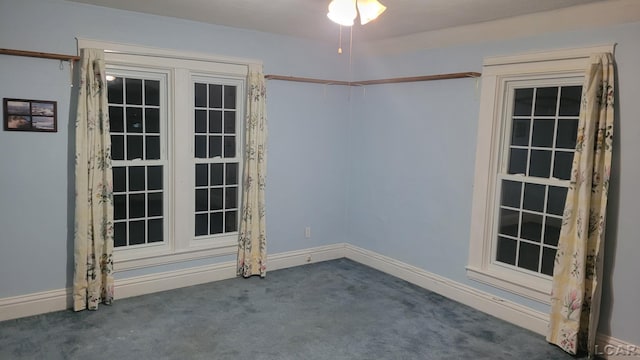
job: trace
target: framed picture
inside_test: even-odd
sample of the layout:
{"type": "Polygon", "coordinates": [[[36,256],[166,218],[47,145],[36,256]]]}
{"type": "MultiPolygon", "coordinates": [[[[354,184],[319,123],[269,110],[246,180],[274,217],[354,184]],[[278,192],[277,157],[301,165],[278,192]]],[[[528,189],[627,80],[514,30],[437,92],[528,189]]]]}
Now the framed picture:
{"type": "Polygon", "coordinates": [[[57,132],[57,103],[54,101],[16,99],[15,99],[4,98],[4,130],[11,131],[28,131],[51,132],[57,132]]]}

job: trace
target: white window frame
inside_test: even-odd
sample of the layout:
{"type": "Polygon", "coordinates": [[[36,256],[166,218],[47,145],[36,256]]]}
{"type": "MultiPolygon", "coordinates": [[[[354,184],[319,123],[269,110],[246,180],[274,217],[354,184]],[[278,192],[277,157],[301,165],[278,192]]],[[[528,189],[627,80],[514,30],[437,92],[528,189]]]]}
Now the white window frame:
{"type": "MultiPolygon", "coordinates": [[[[116,272],[193,260],[216,256],[231,255],[237,253],[237,232],[230,233],[225,236],[195,237],[193,228],[195,171],[193,166],[194,138],[193,103],[193,79],[204,76],[219,79],[225,84],[237,85],[237,104],[238,118],[244,120],[246,89],[245,83],[249,65],[261,65],[261,61],[155,48],[78,38],[78,48],[96,48],[105,50],[105,62],[107,69],[159,72],[166,74],[167,92],[166,97],[167,105],[164,123],[161,123],[161,153],[165,163],[163,188],[165,201],[163,215],[166,223],[164,241],[130,248],[114,248],[114,267],[116,272]],[[187,94],[184,101],[180,101],[176,94],[187,94]]],[[[242,159],[244,125],[241,121],[237,125],[237,157],[242,159]]],[[[239,187],[241,187],[242,171],[242,163],[240,160],[239,187]]]]}
{"type": "Polygon", "coordinates": [[[546,304],[550,303],[551,280],[548,276],[501,265],[495,261],[494,239],[496,238],[497,211],[499,200],[497,194],[497,181],[500,167],[503,157],[505,133],[510,128],[509,103],[514,82],[549,80],[551,86],[562,85],[566,80],[584,76],[588,58],[594,53],[605,52],[613,52],[614,44],[589,47],[485,58],[483,65],[481,93],[477,140],[468,265],[466,271],[469,278],[512,293],[546,304]]]}

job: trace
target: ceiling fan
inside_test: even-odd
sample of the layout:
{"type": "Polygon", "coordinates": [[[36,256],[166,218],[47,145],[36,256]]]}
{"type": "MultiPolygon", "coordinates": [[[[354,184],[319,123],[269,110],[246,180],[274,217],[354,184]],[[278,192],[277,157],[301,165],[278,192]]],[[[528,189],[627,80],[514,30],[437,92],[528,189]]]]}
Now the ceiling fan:
{"type": "Polygon", "coordinates": [[[328,18],[334,22],[343,26],[352,26],[359,13],[361,26],[375,19],[386,10],[386,7],[376,0],[332,0],[328,7],[328,18]]]}

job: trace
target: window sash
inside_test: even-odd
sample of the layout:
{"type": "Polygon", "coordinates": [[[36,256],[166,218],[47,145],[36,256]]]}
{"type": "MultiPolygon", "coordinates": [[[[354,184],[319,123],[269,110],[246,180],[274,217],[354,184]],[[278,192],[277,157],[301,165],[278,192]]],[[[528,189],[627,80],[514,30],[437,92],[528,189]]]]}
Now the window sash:
{"type": "Polygon", "coordinates": [[[167,109],[168,75],[167,71],[160,71],[143,68],[114,66],[107,63],[107,76],[112,76],[123,79],[122,102],[109,103],[109,108],[122,109],[121,128],[111,132],[111,136],[123,137],[123,160],[112,160],[112,168],[124,168],[126,182],[124,191],[118,191],[114,187],[114,197],[125,197],[125,217],[121,219],[114,219],[114,225],[121,231],[124,223],[125,239],[125,245],[114,247],[116,253],[133,249],[156,248],[163,248],[168,246],[168,210],[170,206],[168,186],[168,181],[167,122],[167,109]],[[127,98],[126,79],[141,80],[141,104],[129,104],[127,98]],[[142,158],[128,159],[127,136],[142,136],[142,158]],[[130,180],[130,168],[142,167],[144,171],[144,190],[129,190],[130,180]],[[148,182],[148,167],[161,166],[162,185],[160,189],[151,190],[147,188],[148,182]],[[128,109],[140,109],[142,129],[138,131],[130,131],[127,117],[128,109]],[[136,196],[142,195],[144,199],[144,215],[132,218],[129,213],[131,209],[131,195],[136,196]],[[147,85],[145,81],[158,81],[158,104],[148,105],[145,90],[147,85]],[[150,200],[149,195],[161,193],[162,209],[162,215],[150,215],[150,200]],[[148,149],[147,144],[148,137],[159,138],[159,148],[158,159],[146,159],[148,149]],[[148,220],[157,220],[162,219],[161,241],[150,241],[149,234],[153,223],[148,220]],[[148,128],[146,109],[158,109],[158,127],[157,132],[148,128]],[[134,242],[131,236],[131,223],[144,223],[144,239],[134,242]]]}
{"type": "Polygon", "coordinates": [[[499,163],[494,185],[494,196],[492,200],[493,216],[493,222],[491,228],[490,265],[504,268],[547,280],[552,277],[544,273],[544,248],[556,250],[557,246],[550,246],[544,242],[548,217],[556,218],[558,214],[552,214],[547,211],[550,186],[568,189],[569,181],[554,177],[554,162],[556,158],[556,152],[567,152],[573,154],[573,150],[557,148],[558,122],[567,119],[577,119],[577,116],[559,116],[560,103],[563,93],[557,93],[554,115],[542,116],[535,114],[536,100],[539,89],[548,87],[561,89],[573,86],[582,86],[583,76],[575,76],[558,79],[530,79],[507,81],[505,85],[503,108],[500,120],[502,127],[500,142],[499,163]],[[518,213],[517,230],[516,236],[503,235],[500,230],[500,224],[504,207],[501,203],[502,189],[505,180],[521,183],[521,193],[520,206],[512,210],[518,213]],[[524,208],[523,199],[526,184],[545,185],[544,202],[542,212],[524,208]],[[533,142],[535,121],[542,119],[554,119],[553,136],[550,147],[534,146],[533,142]],[[532,162],[530,158],[532,151],[548,151],[551,155],[548,177],[531,176],[529,173],[532,162]],[[516,89],[532,89],[531,110],[528,115],[514,115],[516,89]],[[513,148],[527,149],[525,173],[509,174],[510,153],[513,148]],[[536,240],[526,238],[522,235],[523,215],[531,215],[540,218],[540,238],[536,240]],[[529,121],[528,140],[527,145],[514,145],[512,139],[514,120],[525,119],[529,121]],[[532,248],[537,246],[538,256],[537,266],[535,271],[520,264],[521,256],[520,248],[522,244],[529,244],[532,248]],[[516,240],[516,245],[513,264],[498,260],[500,238],[516,240]]]}

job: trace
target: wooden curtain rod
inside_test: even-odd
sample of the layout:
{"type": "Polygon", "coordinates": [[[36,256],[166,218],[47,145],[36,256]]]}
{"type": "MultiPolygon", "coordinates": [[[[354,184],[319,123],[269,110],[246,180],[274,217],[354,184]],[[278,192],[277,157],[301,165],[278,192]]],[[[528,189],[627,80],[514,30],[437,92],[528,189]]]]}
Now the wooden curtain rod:
{"type": "Polygon", "coordinates": [[[400,83],[409,82],[428,81],[449,79],[472,78],[476,78],[481,76],[481,73],[475,72],[460,72],[458,73],[452,73],[431,75],[408,77],[402,77],[381,79],[358,81],[349,82],[351,81],[328,80],[311,78],[274,75],[265,75],[265,79],[270,80],[278,80],[300,82],[334,85],[359,86],[381,84],[400,83]]]}
{"type": "MultiPolygon", "coordinates": [[[[452,79],[469,78],[476,78],[481,76],[481,73],[475,72],[460,72],[458,73],[452,73],[431,75],[408,77],[402,77],[370,80],[358,81],[351,81],[331,80],[299,77],[276,75],[265,75],[265,79],[270,80],[277,80],[334,85],[357,86],[397,83],[426,81],[452,79]]],[[[50,53],[29,51],[0,48],[0,54],[41,58],[61,60],[72,61],[78,61],[81,57],[73,55],[50,53]]]]}
{"type": "Polygon", "coordinates": [[[301,77],[286,76],[278,75],[264,75],[265,79],[270,80],[279,80],[297,82],[314,83],[318,84],[335,85],[351,85],[351,82],[338,80],[330,80],[320,79],[301,77]]]}
{"type": "Polygon", "coordinates": [[[20,56],[41,58],[61,60],[68,61],[77,61],[81,58],[79,56],[62,54],[50,53],[29,51],[8,49],[0,48],[0,54],[20,56]]]}

